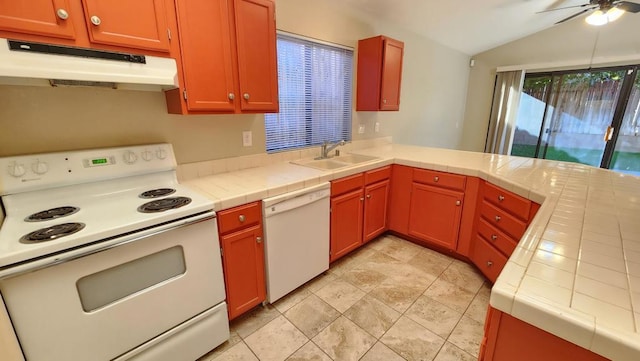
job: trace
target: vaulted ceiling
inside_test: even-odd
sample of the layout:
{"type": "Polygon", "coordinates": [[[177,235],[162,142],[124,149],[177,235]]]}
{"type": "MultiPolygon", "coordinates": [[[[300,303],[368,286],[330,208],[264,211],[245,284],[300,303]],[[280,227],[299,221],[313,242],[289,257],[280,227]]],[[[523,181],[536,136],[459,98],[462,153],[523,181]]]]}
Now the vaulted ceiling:
{"type": "MultiPolygon", "coordinates": [[[[427,37],[469,55],[473,55],[554,26],[561,26],[565,24],[553,25],[557,22],[579,11],[580,7],[541,13],[538,12],[560,7],[566,7],[588,3],[590,0],[331,0],[396,24],[409,30],[427,37]]],[[[584,21],[583,15],[570,21],[584,21]]],[[[640,22],[640,15],[627,14],[623,16],[637,16],[640,22]]]]}

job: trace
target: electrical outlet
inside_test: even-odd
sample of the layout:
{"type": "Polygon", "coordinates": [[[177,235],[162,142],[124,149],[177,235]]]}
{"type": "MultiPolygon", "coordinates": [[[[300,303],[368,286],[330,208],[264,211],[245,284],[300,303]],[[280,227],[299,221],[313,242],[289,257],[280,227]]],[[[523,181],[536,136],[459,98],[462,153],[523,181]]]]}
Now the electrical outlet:
{"type": "Polygon", "coordinates": [[[376,133],[380,131],[380,123],[378,122],[376,122],[374,128],[374,130],[376,133]]]}
{"type": "Polygon", "coordinates": [[[252,132],[250,131],[243,131],[242,133],[243,145],[244,147],[248,147],[252,146],[252,132]]]}
{"type": "Polygon", "coordinates": [[[364,134],[365,132],[365,126],[364,124],[360,124],[358,128],[358,134],[364,134]]]}

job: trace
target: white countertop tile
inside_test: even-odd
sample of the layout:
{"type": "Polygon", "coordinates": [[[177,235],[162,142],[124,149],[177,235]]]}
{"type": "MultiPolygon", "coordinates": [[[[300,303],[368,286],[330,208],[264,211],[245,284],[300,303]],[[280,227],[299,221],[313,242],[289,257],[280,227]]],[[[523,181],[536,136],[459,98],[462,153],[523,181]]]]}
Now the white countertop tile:
{"type": "MultiPolygon", "coordinates": [[[[355,153],[380,157],[375,161],[331,171],[324,171],[288,163],[301,157],[314,157],[315,149],[278,154],[262,155],[184,165],[179,166],[179,179],[214,200],[216,211],[288,192],[393,163],[478,177],[542,205],[493,287],[490,303],[494,307],[587,349],[616,360],[640,360],[640,337],[635,326],[640,323],[640,178],[573,163],[403,145],[387,144],[383,141],[367,141],[373,148],[356,150],[355,153]],[[219,173],[222,169],[233,172],[219,173]],[[254,168],[237,170],[249,166],[254,168]]],[[[358,147],[348,144],[343,153],[358,147]]]]}

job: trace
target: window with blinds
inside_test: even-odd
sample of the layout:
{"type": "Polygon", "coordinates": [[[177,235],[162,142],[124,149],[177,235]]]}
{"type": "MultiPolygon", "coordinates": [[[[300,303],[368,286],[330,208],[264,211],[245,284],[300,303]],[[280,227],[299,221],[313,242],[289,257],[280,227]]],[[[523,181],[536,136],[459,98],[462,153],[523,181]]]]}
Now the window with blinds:
{"type": "Polygon", "coordinates": [[[276,152],[318,145],[326,141],[351,140],[352,83],[353,65],[353,49],[331,45],[287,34],[279,33],[277,42],[279,94],[279,113],[265,115],[266,152],[276,152]]]}

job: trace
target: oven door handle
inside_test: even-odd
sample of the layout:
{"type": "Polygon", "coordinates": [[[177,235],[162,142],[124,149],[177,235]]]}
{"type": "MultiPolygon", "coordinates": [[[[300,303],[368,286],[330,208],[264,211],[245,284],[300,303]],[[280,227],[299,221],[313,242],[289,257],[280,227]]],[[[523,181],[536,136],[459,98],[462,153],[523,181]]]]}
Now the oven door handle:
{"type": "Polygon", "coordinates": [[[61,252],[32,259],[18,263],[0,267],[0,280],[43,269],[90,255],[105,251],[115,247],[130,243],[166,232],[192,225],[198,223],[211,220],[215,220],[216,215],[212,210],[182,218],[146,229],[132,232],[102,240],[90,245],[84,245],[70,251],[66,250],[61,252]]]}

